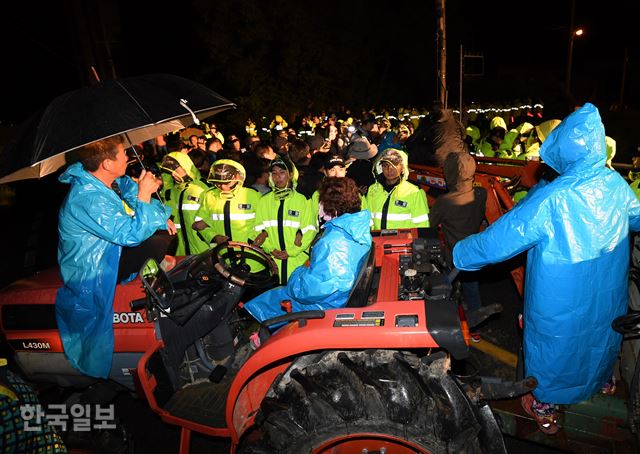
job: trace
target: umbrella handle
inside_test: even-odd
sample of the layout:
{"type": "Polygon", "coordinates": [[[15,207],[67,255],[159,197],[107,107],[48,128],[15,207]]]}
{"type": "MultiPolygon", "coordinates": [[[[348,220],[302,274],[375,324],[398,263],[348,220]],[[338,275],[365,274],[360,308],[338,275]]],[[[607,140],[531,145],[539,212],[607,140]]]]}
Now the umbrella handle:
{"type": "Polygon", "coordinates": [[[127,140],[130,145],[130,147],[141,166],[142,170],[147,170],[141,158],[132,142],[127,133],[124,133],[125,136],[127,140]]]}
{"type": "MultiPolygon", "coordinates": [[[[140,156],[129,138],[127,133],[124,133],[125,136],[130,145],[130,147],[139,163],[140,163],[142,170],[147,170],[140,156]]],[[[164,208],[165,205],[158,191],[156,189],[155,193],[158,199],[164,208]]]]}

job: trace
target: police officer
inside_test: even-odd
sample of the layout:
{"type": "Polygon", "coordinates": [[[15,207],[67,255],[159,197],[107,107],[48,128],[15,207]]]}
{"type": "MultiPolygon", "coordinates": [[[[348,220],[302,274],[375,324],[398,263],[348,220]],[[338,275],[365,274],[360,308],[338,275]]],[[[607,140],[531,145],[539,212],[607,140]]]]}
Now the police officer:
{"type": "Polygon", "coordinates": [[[405,152],[395,149],[387,149],[380,156],[373,167],[376,174],[376,182],[370,186],[366,198],[368,208],[371,212],[374,230],[422,227],[429,227],[429,212],[426,195],[423,190],[408,181],[408,160],[405,152]]]}
{"type": "Polygon", "coordinates": [[[295,189],[298,173],[293,163],[288,158],[278,158],[270,164],[269,183],[272,189],[269,193],[265,194],[259,202],[256,214],[255,232],[257,236],[255,242],[273,257],[279,269],[280,285],[286,284],[288,277],[296,268],[305,263],[308,258],[308,249],[317,231],[312,210],[309,209],[309,201],[295,189]]]}
{"type": "Polygon", "coordinates": [[[214,240],[217,245],[229,240],[233,241],[246,242],[253,238],[257,204],[261,195],[254,189],[243,187],[243,183],[246,177],[246,171],[242,165],[232,160],[222,159],[214,162],[207,180],[215,186],[202,195],[193,228],[198,231],[201,238],[209,244],[214,240]]]}
{"type": "Polygon", "coordinates": [[[161,195],[166,205],[170,207],[172,211],[171,218],[174,222],[177,230],[178,245],[175,254],[180,256],[185,255],[197,254],[210,248],[208,242],[204,241],[191,226],[195,220],[196,214],[200,207],[200,199],[202,195],[208,188],[200,179],[201,175],[188,155],[180,152],[173,152],[166,155],[160,165],[160,169],[171,177],[175,184],[169,188],[162,191],[161,195]]]}

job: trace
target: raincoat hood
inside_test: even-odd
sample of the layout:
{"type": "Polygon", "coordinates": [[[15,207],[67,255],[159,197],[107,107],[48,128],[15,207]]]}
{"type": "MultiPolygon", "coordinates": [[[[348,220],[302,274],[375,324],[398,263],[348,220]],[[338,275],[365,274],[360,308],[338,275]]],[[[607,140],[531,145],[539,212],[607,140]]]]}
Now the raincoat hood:
{"type": "Polygon", "coordinates": [[[447,187],[450,192],[465,192],[473,190],[473,181],[476,169],[476,164],[474,158],[467,153],[450,153],[447,157],[444,164],[444,175],[447,187]]]}
{"type": "MultiPolygon", "coordinates": [[[[433,112],[431,116],[433,121],[440,123],[443,123],[449,121],[453,116],[453,110],[451,109],[438,109],[433,112]]],[[[417,112],[415,114],[417,117],[417,112]]]]}
{"type": "Polygon", "coordinates": [[[526,122],[522,123],[516,127],[517,132],[522,135],[525,135],[530,133],[534,128],[533,124],[526,122]]]}
{"type": "Polygon", "coordinates": [[[95,181],[98,179],[92,176],[89,172],[85,171],[81,163],[77,162],[69,166],[63,174],[59,176],[58,180],[63,183],[69,184],[77,180],[79,182],[83,184],[90,181],[95,181]]]}
{"type": "Polygon", "coordinates": [[[600,168],[604,167],[607,157],[606,151],[604,127],[597,109],[594,105],[588,103],[564,119],[551,133],[545,140],[540,149],[540,157],[549,165],[560,174],[578,172],[584,173],[590,169],[600,168]]]}
{"type": "Polygon", "coordinates": [[[561,122],[561,120],[556,119],[552,119],[541,123],[535,127],[536,132],[539,139],[542,144],[549,135],[561,122]]]}
{"type": "Polygon", "coordinates": [[[507,130],[507,126],[505,121],[502,117],[498,116],[495,116],[490,122],[490,128],[488,129],[492,130],[496,128],[501,128],[505,130],[506,131],[507,130]]]}
{"type": "MultiPolygon", "coordinates": [[[[299,176],[299,173],[294,163],[287,159],[282,159],[280,157],[271,162],[270,167],[277,166],[284,167],[288,171],[291,185],[292,188],[296,188],[299,176]]],[[[269,185],[273,191],[277,190],[275,184],[272,179],[271,172],[269,172],[269,185]]]]}
{"type": "Polygon", "coordinates": [[[372,240],[369,223],[370,223],[370,212],[367,210],[363,210],[356,213],[346,213],[332,220],[325,224],[324,228],[327,229],[329,225],[342,229],[346,233],[355,241],[359,244],[364,245],[370,245],[372,240]]]}
{"type": "Polygon", "coordinates": [[[208,178],[209,181],[212,181],[214,174],[214,168],[219,165],[228,165],[235,168],[239,171],[241,175],[240,181],[242,186],[246,177],[246,171],[242,164],[236,161],[229,159],[221,159],[215,161],[211,166],[210,172],[208,178]]]}
{"type": "Polygon", "coordinates": [[[200,172],[195,166],[188,154],[180,152],[173,152],[166,155],[176,160],[185,171],[190,178],[194,181],[200,180],[201,176],[200,172]]]}
{"type": "Polygon", "coordinates": [[[230,159],[221,159],[214,162],[211,166],[207,182],[208,182],[214,185],[219,182],[215,176],[216,168],[222,166],[226,166],[234,168],[241,174],[237,184],[229,191],[224,191],[215,185],[214,189],[220,193],[223,198],[232,199],[244,184],[246,177],[246,169],[239,163],[230,159]]]}
{"type": "Polygon", "coordinates": [[[408,180],[409,175],[408,156],[405,152],[394,148],[389,148],[380,153],[373,166],[374,176],[376,179],[383,174],[382,169],[382,161],[389,160],[389,155],[396,155],[400,157],[402,161],[403,170],[400,181],[404,181],[408,180]]]}
{"type": "Polygon", "coordinates": [[[465,131],[468,137],[470,137],[473,141],[477,141],[481,138],[481,133],[478,127],[476,126],[471,125],[467,127],[465,131]]]}

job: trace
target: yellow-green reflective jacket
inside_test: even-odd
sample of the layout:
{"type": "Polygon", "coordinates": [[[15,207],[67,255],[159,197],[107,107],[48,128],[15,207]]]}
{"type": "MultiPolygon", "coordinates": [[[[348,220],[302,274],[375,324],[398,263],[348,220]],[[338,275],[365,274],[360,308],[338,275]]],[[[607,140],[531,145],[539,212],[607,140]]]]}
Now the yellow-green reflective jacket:
{"type": "Polygon", "coordinates": [[[371,213],[374,230],[422,227],[429,227],[428,207],[426,195],[422,189],[407,181],[403,180],[392,189],[390,193],[386,192],[381,184],[377,182],[370,186],[366,197],[367,207],[371,213]]]}
{"type": "Polygon", "coordinates": [[[218,235],[228,236],[231,241],[247,242],[251,239],[255,238],[254,229],[257,205],[261,195],[256,191],[250,188],[240,187],[231,199],[222,197],[219,189],[215,187],[205,192],[201,197],[200,207],[196,214],[196,220],[202,220],[207,224],[207,228],[199,232],[203,239],[209,243],[218,235]]]}
{"type": "Polygon", "coordinates": [[[280,260],[272,257],[278,266],[280,283],[285,284],[292,271],[305,263],[308,258],[309,247],[317,232],[312,210],[309,209],[309,201],[301,194],[292,189],[292,192],[281,200],[277,200],[275,192],[269,192],[260,199],[257,205],[254,237],[264,230],[268,235],[262,246],[265,252],[270,253],[275,250],[285,250],[290,257],[286,260],[280,260]],[[296,235],[299,231],[302,236],[301,246],[295,245],[296,235]]]}
{"type": "Polygon", "coordinates": [[[192,182],[175,185],[170,189],[162,192],[165,204],[172,209],[171,218],[175,224],[177,231],[178,244],[176,252],[177,256],[197,254],[207,250],[210,245],[192,227],[201,204],[201,197],[208,188],[202,181],[192,181],[192,182]]]}

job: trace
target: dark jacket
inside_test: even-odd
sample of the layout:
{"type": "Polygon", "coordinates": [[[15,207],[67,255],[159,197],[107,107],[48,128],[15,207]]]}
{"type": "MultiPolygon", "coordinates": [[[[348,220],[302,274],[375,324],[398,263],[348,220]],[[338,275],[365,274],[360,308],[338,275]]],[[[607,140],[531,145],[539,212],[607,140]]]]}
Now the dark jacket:
{"type": "Polygon", "coordinates": [[[472,234],[477,233],[484,218],[486,199],[487,195],[485,188],[473,187],[473,178],[475,173],[476,165],[472,156],[466,153],[452,153],[447,158],[444,165],[444,174],[447,186],[448,192],[437,198],[435,205],[431,208],[430,217],[432,227],[441,224],[447,248],[448,258],[451,262],[451,252],[456,243],[472,234]]]}
{"type": "Polygon", "coordinates": [[[409,162],[413,164],[421,164],[442,167],[448,154],[454,152],[468,152],[467,144],[465,142],[466,133],[462,125],[455,117],[451,109],[444,109],[433,113],[429,121],[421,126],[411,138],[407,141],[406,146],[409,156],[409,162]]]}

